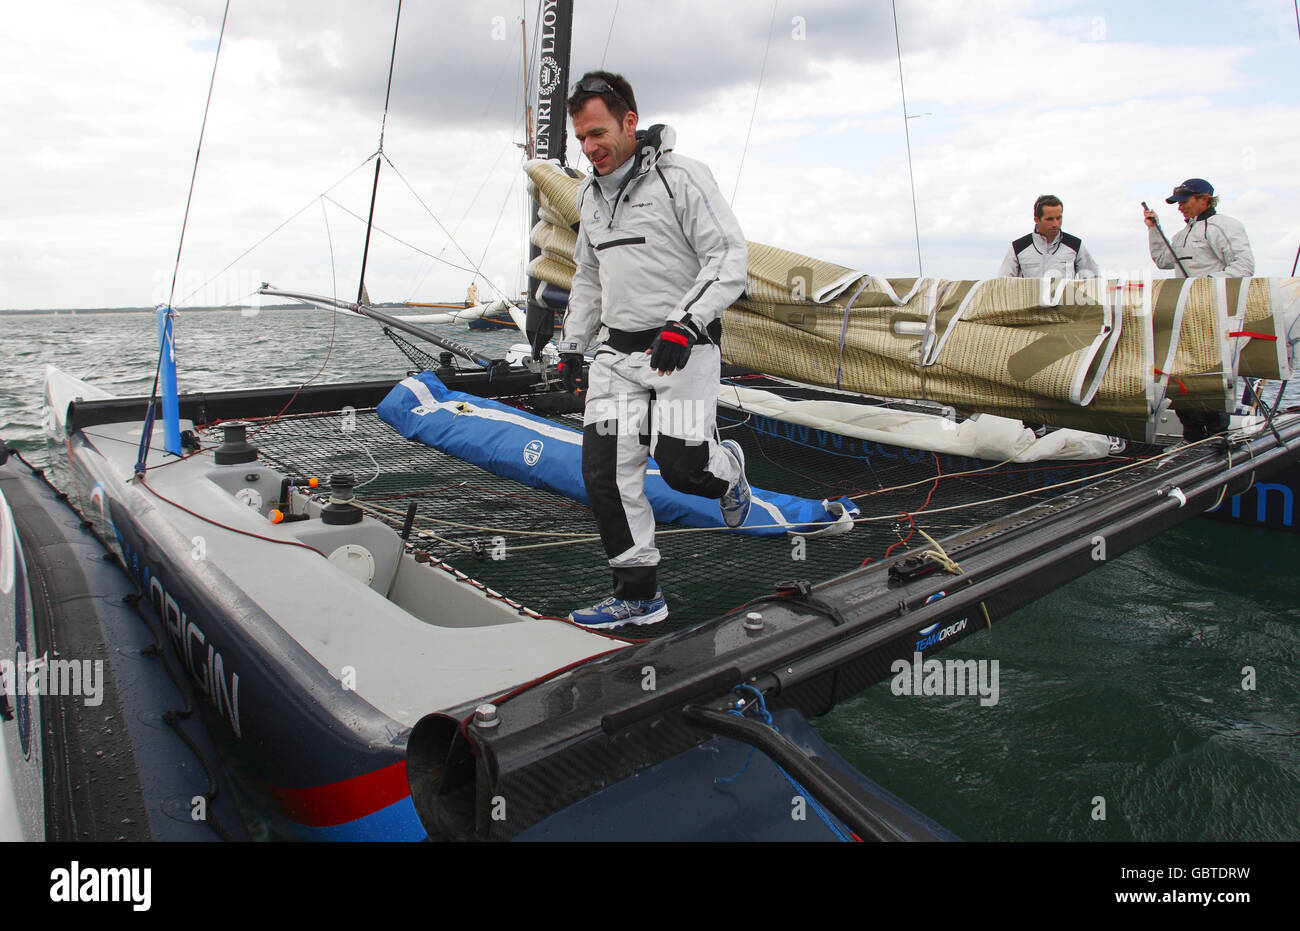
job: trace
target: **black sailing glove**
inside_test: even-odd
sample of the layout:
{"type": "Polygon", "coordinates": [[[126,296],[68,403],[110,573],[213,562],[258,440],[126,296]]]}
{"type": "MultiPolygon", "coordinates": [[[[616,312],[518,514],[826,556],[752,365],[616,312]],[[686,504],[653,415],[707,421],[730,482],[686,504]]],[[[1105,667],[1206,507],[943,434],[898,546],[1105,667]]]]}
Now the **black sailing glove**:
{"type": "Polygon", "coordinates": [[[562,384],[565,390],[570,393],[575,393],[585,387],[584,366],[584,356],[579,353],[562,353],[559,357],[558,369],[562,384]]]}
{"type": "Polygon", "coordinates": [[[701,337],[687,314],[680,321],[667,324],[656,338],[651,347],[650,368],[657,372],[667,374],[685,367],[692,347],[701,337]]]}

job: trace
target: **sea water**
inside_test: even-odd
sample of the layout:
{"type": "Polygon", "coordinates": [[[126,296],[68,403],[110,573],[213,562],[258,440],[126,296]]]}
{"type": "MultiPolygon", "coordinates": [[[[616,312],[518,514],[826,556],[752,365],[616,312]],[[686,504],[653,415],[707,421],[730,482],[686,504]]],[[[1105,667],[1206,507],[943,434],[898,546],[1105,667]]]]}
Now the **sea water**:
{"type": "MultiPolygon", "coordinates": [[[[816,722],[823,736],[856,767],[957,834],[971,840],[1295,840],[1300,837],[1300,586],[1296,573],[1300,535],[1193,520],[1121,556],[938,655],[946,659],[998,661],[999,689],[995,705],[968,695],[896,694],[883,681],[816,722]]],[[[180,313],[176,329],[181,391],[403,378],[409,365],[374,323],[315,310],[180,313]]],[[[148,393],[157,363],[155,315],[141,313],[0,315],[0,362],[8,369],[0,390],[0,436],[30,459],[44,459],[41,403],[44,365],[50,363],[120,396],[148,393]]],[[[451,337],[497,353],[521,337],[513,332],[476,333],[461,326],[448,329],[451,337]]]]}

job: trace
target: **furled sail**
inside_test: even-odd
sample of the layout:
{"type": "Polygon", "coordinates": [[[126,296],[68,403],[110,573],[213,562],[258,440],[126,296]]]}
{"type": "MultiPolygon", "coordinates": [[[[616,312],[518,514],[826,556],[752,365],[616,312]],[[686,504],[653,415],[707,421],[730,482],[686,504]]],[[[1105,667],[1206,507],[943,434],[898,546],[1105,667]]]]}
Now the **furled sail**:
{"type": "MultiPolygon", "coordinates": [[[[722,353],[726,362],[806,383],[867,394],[938,401],[967,414],[981,412],[1140,440],[1151,438],[1156,414],[1167,404],[1177,410],[1231,411],[1239,395],[1238,377],[1288,379],[1292,370],[1291,330],[1300,312],[1300,278],[1111,280],[880,278],[784,250],[750,241],[747,291],[724,315],[722,353]]],[[[526,165],[542,218],[531,233],[541,252],[529,273],[566,289],[571,287],[579,181],[551,162],[532,161],[526,165]]]]}

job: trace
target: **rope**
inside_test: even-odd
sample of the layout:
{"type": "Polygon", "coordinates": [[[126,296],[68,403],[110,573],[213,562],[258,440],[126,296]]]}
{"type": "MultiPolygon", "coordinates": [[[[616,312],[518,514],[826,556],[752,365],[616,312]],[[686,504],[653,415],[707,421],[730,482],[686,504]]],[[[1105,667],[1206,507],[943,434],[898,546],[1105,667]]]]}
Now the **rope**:
{"type": "MultiPolygon", "coordinates": [[[[472,199],[453,229],[453,235],[459,230],[475,207],[477,201],[488,181],[494,173],[508,150],[503,147],[499,151],[495,161],[483,178],[472,199]]],[[[434,266],[430,264],[427,270],[423,272],[419,280],[408,292],[412,300],[432,272],[434,266]]],[[[439,251],[439,258],[446,250],[447,244],[439,251]]],[[[495,95],[495,85],[493,92],[495,95]]]]}
{"type": "Polygon", "coordinates": [[[182,505],[164,496],[150,486],[142,475],[136,477],[135,482],[157,498],[191,516],[221,529],[245,536],[281,545],[305,549],[315,553],[323,558],[327,558],[325,553],[315,547],[299,542],[269,537],[236,528],[205,516],[182,505]]]}
{"type": "MultiPolygon", "coordinates": [[[[1178,447],[1144,459],[1136,459],[1125,465],[1109,470],[1029,490],[970,503],[933,509],[927,513],[933,514],[990,504],[1047,491],[1051,491],[1086,481],[1108,477],[1140,466],[1176,455],[1196,446],[1219,439],[1216,435],[1191,443],[1186,443],[1178,447]]],[[[892,514],[880,517],[856,518],[854,523],[893,519],[892,514]]],[[[856,500],[895,489],[884,489],[855,496],[850,500],[856,500]]],[[[933,481],[931,477],[896,487],[900,489],[933,481]]],[[[944,477],[951,478],[978,473],[985,470],[973,470],[963,473],[951,473],[944,477]]],[[[1013,461],[1010,459],[989,468],[995,468],[1013,461]]]]}
{"type": "MultiPolygon", "coordinates": [[[[1214,504],[1204,513],[1207,513],[1216,510],[1223,502],[1226,496],[1227,485],[1226,481],[1221,488],[1220,493],[1214,504]]],[[[1228,455],[1228,469],[1230,470],[1232,466],[1232,448],[1229,446],[1227,451],[1228,455]]],[[[1252,485],[1253,483],[1253,472],[1252,474],[1252,485]]]]}
{"type": "MultiPolygon", "coordinates": [[[[773,760],[773,764],[795,791],[821,819],[836,838],[842,842],[851,842],[854,838],[839,825],[810,793],[780,765],[773,760]]],[[[737,701],[734,707],[728,707],[726,713],[744,718],[746,711],[757,709],[755,716],[763,723],[780,733],[780,728],[775,723],[771,714],[766,707],[763,693],[752,686],[743,684],[734,687],[732,691],[742,696],[746,693],[751,693],[755,698],[746,706],[743,698],[737,701]]],[[[714,784],[727,784],[736,780],[747,771],[757,751],[752,745],[743,767],[730,777],[714,777],[714,784]]]]}
{"type": "MultiPolygon", "coordinates": [[[[500,224],[501,220],[510,204],[520,176],[523,172],[513,172],[511,183],[485,245],[477,266],[480,269],[485,262],[487,255],[500,224]]],[[[492,284],[495,289],[501,290],[492,284]]]]}
{"type": "MultiPolygon", "coordinates": [[[[935,551],[926,551],[925,555],[932,557],[947,571],[955,575],[963,575],[964,571],[958,563],[949,556],[940,544],[931,537],[922,529],[918,527],[916,529],[931,545],[935,547],[935,551]]],[[[986,621],[987,628],[991,629],[992,625],[991,617],[985,603],[981,600],[980,607],[986,621]]]]}
{"type": "MultiPolygon", "coordinates": [[[[1004,501],[1055,490],[1106,477],[1164,458],[1191,447],[1215,439],[1211,437],[1146,459],[1135,460],[1130,464],[1111,470],[1011,494],[926,510],[929,515],[976,508],[1004,501]]],[[[940,479],[952,478],[981,473],[984,469],[936,476],[855,496],[853,500],[925,484],[936,484],[940,479]]],[[[420,519],[495,534],[561,535],[550,532],[515,530],[463,524],[421,516],[420,519]]],[[[698,533],[731,533],[736,531],[723,527],[671,527],[656,529],[656,535],[668,535],[698,533]]],[[[550,548],[598,539],[596,535],[570,534],[566,540],[553,543],[541,543],[511,547],[515,550],[550,548]]],[[[852,523],[859,524],[898,520],[897,513],[855,518],[852,523]]],[[[746,529],[765,529],[788,526],[784,524],[746,524],[746,529]]],[[[803,527],[831,526],[839,521],[811,521],[799,525],[803,527]]]]}

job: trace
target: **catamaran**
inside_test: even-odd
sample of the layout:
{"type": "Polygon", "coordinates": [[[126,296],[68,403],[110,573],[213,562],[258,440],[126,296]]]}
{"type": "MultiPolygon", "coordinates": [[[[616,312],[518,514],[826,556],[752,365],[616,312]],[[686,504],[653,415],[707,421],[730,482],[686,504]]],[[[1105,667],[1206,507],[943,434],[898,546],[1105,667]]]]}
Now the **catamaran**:
{"type": "MultiPolygon", "coordinates": [[[[883,279],[753,243],[746,295],[725,316],[719,430],[744,448],[757,503],[746,525],[733,530],[667,496],[660,506],[661,579],[674,614],[651,631],[590,632],[565,620],[567,609],[603,594],[608,574],[591,515],[572,484],[581,399],[563,391],[540,351],[553,326],[536,299],[524,326],[532,351],[516,365],[373,307],[361,286],[355,302],[265,286],[262,291],[374,319],[412,362],[405,380],[186,394],[177,391],[170,309],[160,309],[160,389],[150,398],[114,398],[52,367],[45,382],[51,479],[116,558],[197,694],[249,833],[291,839],[949,839],[953,835],[846,764],[805,723],[908,663],[922,670],[939,652],[1098,565],[1096,546],[1112,557],[1228,499],[1297,459],[1300,415],[1262,402],[1253,414],[1235,414],[1239,379],[1288,379],[1294,360],[1290,335],[1300,308],[1295,279],[1052,282],[883,279]],[[1160,431],[1180,409],[1231,414],[1226,430],[1192,442],[1166,442],[1160,431]],[[792,793],[816,816],[791,818],[792,793]],[[1023,420],[1059,427],[1039,437],[1023,420]]],[[[573,173],[542,157],[527,165],[539,208],[532,293],[559,307],[572,269],[573,173]]],[[[14,618],[34,588],[59,584],[48,566],[12,558],[2,582],[14,618]]],[[[547,56],[545,87],[563,99],[568,54],[547,56]]],[[[17,553],[34,542],[11,530],[0,541],[17,553]]]]}

